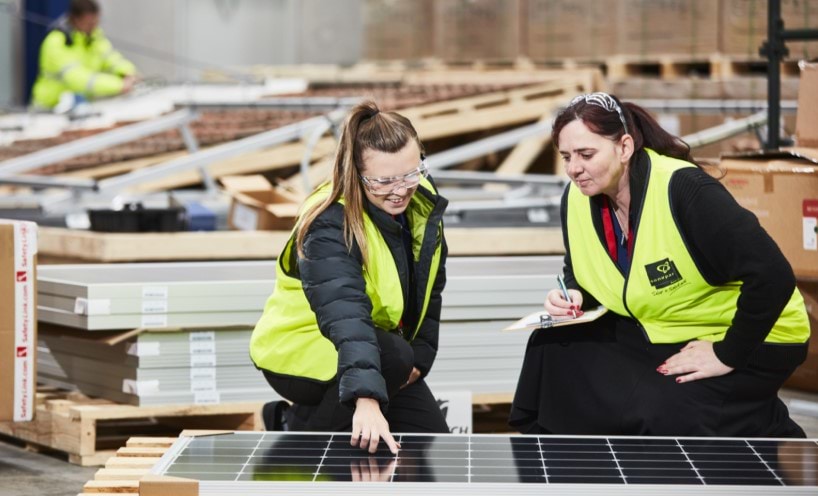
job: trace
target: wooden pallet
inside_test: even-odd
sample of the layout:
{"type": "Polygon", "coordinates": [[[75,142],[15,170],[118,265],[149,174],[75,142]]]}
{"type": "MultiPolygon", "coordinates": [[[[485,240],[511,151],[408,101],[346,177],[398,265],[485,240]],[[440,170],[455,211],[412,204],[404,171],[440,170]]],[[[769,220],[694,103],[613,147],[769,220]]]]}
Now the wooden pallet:
{"type": "Polygon", "coordinates": [[[521,69],[525,70],[534,68],[534,64],[527,58],[521,57],[520,58],[510,59],[503,58],[495,59],[486,59],[462,60],[456,59],[442,60],[435,63],[434,61],[428,66],[432,69],[438,67],[448,69],[468,69],[476,71],[495,70],[512,70],[521,69]]]}
{"type": "Polygon", "coordinates": [[[68,462],[84,466],[101,465],[130,439],[135,436],[177,436],[182,430],[200,428],[238,430],[263,430],[260,402],[232,403],[213,405],[190,405],[141,407],[117,404],[107,400],[93,399],[78,393],[42,388],[38,391],[35,418],[32,422],[0,422],[0,433],[15,438],[34,450],[53,450],[67,455],[68,462]]]}
{"type": "MultiPolygon", "coordinates": [[[[766,77],[768,72],[768,62],[764,59],[759,59],[748,57],[742,57],[722,55],[712,57],[711,61],[713,78],[725,80],[736,77],[753,76],[762,76],[766,77]]],[[[797,60],[785,60],[780,63],[781,77],[799,77],[800,73],[797,60]]]]}
{"type": "MultiPolygon", "coordinates": [[[[610,81],[619,81],[631,78],[650,77],[666,80],[673,80],[692,76],[705,79],[720,80],[727,80],[738,77],[755,76],[767,76],[767,61],[760,58],[728,56],[720,54],[713,54],[708,56],[660,55],[630,56],[616,56],[606,59],[604,65],[605,73],[610,81]]],[[[783,77],[798,76],[799,72],[797,61],[781,61],[781,73],[783,77]]]]}

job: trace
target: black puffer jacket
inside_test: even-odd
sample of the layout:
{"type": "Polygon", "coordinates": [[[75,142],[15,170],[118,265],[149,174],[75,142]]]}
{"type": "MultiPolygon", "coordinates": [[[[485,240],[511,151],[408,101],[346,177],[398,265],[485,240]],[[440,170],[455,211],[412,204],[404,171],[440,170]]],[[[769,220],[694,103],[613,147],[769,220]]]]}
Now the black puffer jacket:
{"type": "MultiPolygon", "coordinates": [[[[384,408],[388,402],[385,382],[381,374],[380,356],[371,315],[372,305],[365,291],[365,282],[362,272],[362,256],[357,243],[349,251],[344,243],[342,205],[334,204],[318,216],[310,227],[304,241],[304,258],[298,258],[298,274],[311,308],[316,315],[319,328],[323,335],[332,341],[338,351],[338,369],[336,379],[340,381],[340,402],[351,403],[358,397],[376,398],[384,408]]],[[[443,244],[440,263],[425,317],[415,338],[410,342],[414,352],[414,364],[424,377],[429,373],[437,352],[441,306],[441,294],[445,285],[445,264],[447,249],[441,230],[438,239],[438,226],[448,201],[421,188],[414,194],[425,195],[435,206],[429,219],[419,262],[408,260],[402,239],[401,225],[388,214],[367,203],[368,214],[382,234],[394,258],[400,276],[404,305],[414,300],[417,308],[406,310],[419,316],[429,278],[430,263],[438,240],[443,244]],[[410,263],[414,263],[414,284],[410,287],[410,263]],[[410,299],[408,291],[413,291],[416,296],[410,299]]],[[[411,338],[410,330],[406,337],[411,338]]]]}

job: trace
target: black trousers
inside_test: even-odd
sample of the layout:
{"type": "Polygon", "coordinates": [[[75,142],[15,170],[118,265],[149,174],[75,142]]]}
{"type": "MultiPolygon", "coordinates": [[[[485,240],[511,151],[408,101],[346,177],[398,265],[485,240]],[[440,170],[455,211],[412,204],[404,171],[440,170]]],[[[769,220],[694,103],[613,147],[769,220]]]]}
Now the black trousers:
{"type": "Polygon", "coordinates": [[[777,396],[779,388],[800,362],[794,358],[792,364],[771,368],[751,364],[723,376],[677,384],[674,376],[664,376],[655,369],[687,343],[660,345],[650,343],[633,321],[615,316],[606,316],[598,321],[579,326],[534,331],[529,341],[509,421],[510,425],[525,433],[612,435],[714,436],[735,437],[805,437],[803,430],[790,418],[786,407],[777,396]]]}
{"type": "MultiPolygon", "coordinates": [[[[412,371],[414,358],[411,346],[399,335],[375,329],[380,350],[381,373],[386,382],[389,405],[384,414],[392,433],[449,433],[449,428],[435,398],[424,380],[420,379],[402,389],[412,371]]],[[[325,384],[303,378],[279,376],[263,371],[268,382],[279,395],[293,402],[287,413],[288,429],[296,431],[351,432],[354,406],[340,403],[338,380],[325,384]]]]}

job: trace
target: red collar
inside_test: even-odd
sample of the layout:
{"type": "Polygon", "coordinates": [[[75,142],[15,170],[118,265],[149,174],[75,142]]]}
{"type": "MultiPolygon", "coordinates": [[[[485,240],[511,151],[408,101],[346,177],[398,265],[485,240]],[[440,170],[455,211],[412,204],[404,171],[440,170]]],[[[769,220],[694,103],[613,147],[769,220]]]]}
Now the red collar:
{"type": "MultiPolygon", "coordinates": [[[[603,195],[601,212],[604,232],[608,252],[612,259],[616,262],[618,261],[618,241],[616,238],[612,217],[614,214],[612,210],[607,196],[603,195]]],[[[634,235],[632,222],[628,222],[627,256],[630,261],[632,257],[634,235]]]]}

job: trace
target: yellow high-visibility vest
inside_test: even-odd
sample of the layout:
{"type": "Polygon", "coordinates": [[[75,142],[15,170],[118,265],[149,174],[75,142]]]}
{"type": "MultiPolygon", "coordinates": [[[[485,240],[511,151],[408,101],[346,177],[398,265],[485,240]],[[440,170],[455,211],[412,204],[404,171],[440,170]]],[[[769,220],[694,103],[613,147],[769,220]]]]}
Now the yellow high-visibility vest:
{"type": "MultiPolygon", "coordinates": [[[[624,277],[601,241],[593,225],[591,214],[592,202],[573,185],[569,186],[567,206],[567,234],[574,275],[578,283],[605,307],[620,315],[633,317],[641,323],[651,343],[675,343],[698,339],[721,342],[731,324],[736,311],[742,281],[736,281],[720,286],[712,286],[706,282],[687,249],[671,212],[669,193],[670,178],[680,168],[696,166],[687,162],[664,156],[647,149],[650,160],[649,179],[635,237],[630,272],[624,277]]],[[[797,287],[766,339],[769,343],[805,343],[809,337],[810,330],[807,312],[801,295],[797,287]]]]}
{"type": "MultiPolygon", "coordinates": [[[[338,355],[334,344],[320,332],[315,314],[311,309],[299,279],[286,275],[291,273],[292,252],[295,248],[295,228],[276,263],[276,281],[274,291],[266,303],[264,311],[253,332],[250,345],[251,358],[257,367],[278,374],[307,378],[325,382],[334,378],[337,370],[338,355]]],[[[390,332],[398,327],[404,310],[403,291],[394,258],[384,238],[368,214],[364,213],[364,228],[367,242],[368,258],[362,272],[365,282],[366,293],[372,304],[371,318],[375,326],[390,332]]],[[[428,219],[434,207],[431,201],[423,195],[415,193],[406,211],[410,218],[414,253],[417,258],[424,241],[428,219]]],[[[435,251],[432,258],[429,277],[420,314],[411,339],[416,335],[424,319],[440,263],[442,247],[442,222],[438,227],[435,251]]],[[[312,205],[323,200],[330,193],[326,186],[313,193],[302,208],[302,212],[312,205]]],[[[419,187],[436,194],[435,189],[427,179],[423,179],[419,187]]]]}

